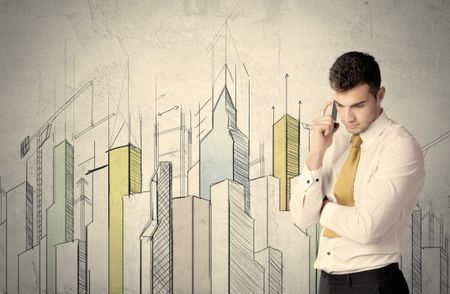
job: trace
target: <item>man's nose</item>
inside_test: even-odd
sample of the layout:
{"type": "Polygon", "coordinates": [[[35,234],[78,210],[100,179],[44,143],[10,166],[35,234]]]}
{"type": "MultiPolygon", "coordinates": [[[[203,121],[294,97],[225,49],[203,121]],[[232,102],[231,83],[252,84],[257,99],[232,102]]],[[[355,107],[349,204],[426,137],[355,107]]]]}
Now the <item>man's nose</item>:
{"type": "Polygon", "coordinates": [[[355,118],[353,111],[350,109],[346,109],[345,112],[345,120],[348,122],[352,122],[356,119],[355,118]]]}

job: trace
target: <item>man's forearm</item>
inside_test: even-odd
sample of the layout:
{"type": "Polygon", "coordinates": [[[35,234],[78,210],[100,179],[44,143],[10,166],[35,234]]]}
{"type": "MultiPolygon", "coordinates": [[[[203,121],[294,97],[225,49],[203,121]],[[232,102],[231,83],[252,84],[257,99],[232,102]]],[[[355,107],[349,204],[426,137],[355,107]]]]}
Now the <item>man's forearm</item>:
{"type": "Polygon", "coordinates": [[[311,170],[316,170],[320,168],[322,166],[323,162],[324,152],[310,152],[307,158],[306,163],[306,164],[310,171],[311,170]]]}

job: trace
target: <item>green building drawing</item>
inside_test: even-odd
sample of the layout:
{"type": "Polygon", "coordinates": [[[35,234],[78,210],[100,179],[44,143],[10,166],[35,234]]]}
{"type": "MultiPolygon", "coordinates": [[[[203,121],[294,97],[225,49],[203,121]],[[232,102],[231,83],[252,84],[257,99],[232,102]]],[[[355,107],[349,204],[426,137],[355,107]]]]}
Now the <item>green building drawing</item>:
{"type": "Polygon", "coordinates": [[[55,245],[61,243],[72,241],[74,234],[73,212],[74,194],[74,147],[67,141],[65,140],[53,148],[53,204],[47,210],[47,293],[56,293],[56,258],[55,245]]]}

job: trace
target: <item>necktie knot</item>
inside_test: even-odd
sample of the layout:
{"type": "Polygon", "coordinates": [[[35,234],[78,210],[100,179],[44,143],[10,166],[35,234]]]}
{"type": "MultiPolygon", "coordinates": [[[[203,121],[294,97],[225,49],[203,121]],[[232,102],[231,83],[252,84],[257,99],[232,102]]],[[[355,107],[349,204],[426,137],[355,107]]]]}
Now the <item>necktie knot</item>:
{"type": "Polygon", "coordinates": [[[351,141],[352,147],[354,147],[359,148],[360,146],[363,142],[359,134],[357,134],[352,136],[351,141]]]}

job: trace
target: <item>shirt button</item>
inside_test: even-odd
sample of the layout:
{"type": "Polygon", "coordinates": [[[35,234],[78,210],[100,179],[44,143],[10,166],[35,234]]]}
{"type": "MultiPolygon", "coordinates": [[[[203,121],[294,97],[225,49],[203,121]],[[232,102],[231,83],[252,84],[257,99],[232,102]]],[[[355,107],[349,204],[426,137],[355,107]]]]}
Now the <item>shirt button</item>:
{"type": "Polygon", "coordinates": [[[310,180],[307,180],[307,184],[311,183],[310,182],[310,180]]]}
{"type": "Polygon", "coordinates": [[[319,179],[317,177],[316,182],[319,182],[319,179]]]}
{"type": "Polygon", "coordinates": [[[329,252],[327,252],[327,255],[331,255],[331,253],[329,252]]]}

